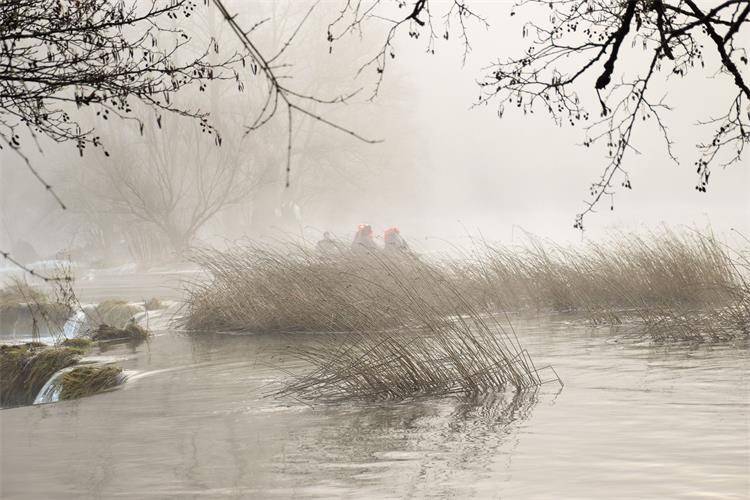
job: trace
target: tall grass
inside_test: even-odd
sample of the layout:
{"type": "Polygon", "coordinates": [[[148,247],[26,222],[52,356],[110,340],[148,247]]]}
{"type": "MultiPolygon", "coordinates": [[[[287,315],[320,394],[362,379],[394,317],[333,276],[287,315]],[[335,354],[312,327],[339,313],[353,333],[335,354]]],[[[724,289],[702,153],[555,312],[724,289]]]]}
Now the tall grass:
{"type": "Polygon", "coordinates": [[[0,291],[0,328],[5,333],[20,331],[31,332],[36,339],[44,330],[53,336],[60,336],[63,325],[72,312],[70,303],[60,300],[59,294],[53,297],[41,290],[33,287],[21,279],[11,279],[0,291]]]}
{"type": "Polygon", "coordinates": [[[377,253],[343,253],[335,258],[319,255],[300,246],[291,245],[282,249],[251,245],[226,251],[202,250],[194,253],[191,258],[211,274],[212,280],[192,284],[188,289],[187,327],[194,330],[291,331],[362,331],[380,330],[402,325],[412,319],[417,312],[404,301],[394,299],[407,293],[403,285],[410,283],[409,293],[428,299],[435,293],[433,282],[444,278],[435,266],[408,256],[398,257],[377,253]]]}
{"type": "Polygon", "coordinates": [[[708,341],[747,337],[750,324],[750,295],[747,279],[749,268],[747,259],[712,235],[691,231],[679,233],[667,230],[650,234],[620,233],[602,242],[593,242],[574,248],[565,248],[530,237],[524,246],[503,246],[481,242],[459,259],[447,261],[455,277],[460,280],[459,286],[472,302],[487,303],[491,308],[505,310],[549,310],[581,313],[596,324],[636,323],[636,329],[659,341],[685,340],[708,341]]]}
{"type": "Polygon", "coordinates": [[[297,247],[287,251],[250,247],[227,252],[203,251],[193,257],[212,272],[213,280],[195,286],[188,301],[188,327],[198,329],[213,327],[261,331],[347,331],[347,336],[327,336],[314,346],[294,347],[294,354],[312,365],[313,371],[293,381],[279,393],[307,400],[398,400],[419,395],[452,394],[473,395],[506,388],[520,390],[541,384],[537,369],[512,332],[488,311],[468,302],[440,266],[425,263],[411,256],[380,253],[345,254],[335,259],[319,256],[297,247]]]}
{"type": "Polygon", "coordinates": [[[560,311],[578,310],[592,312],[650,306],[667,307],[671,306],[700,307],[728,303],[741,280],[728,249],[714,237],[692,232],[680,233],[666,232],[645,234],[622,233],[602,242],[591,242],[579,247],[566,248],[529,236],[524,246],[504,246],[482,242],[463,259],[451,261],[456,275],[463,277],[462,288],[476,300],[488,302],[501,309],[550,309],[560,311]]]}
{"type": "Polygon", "coordinates": [[[483,311],[560,311],[580,313],[598,325],[637,322],[642,331],[656,340],[718,340],[747,336],[750,323],[750,288],[746,282],[750,269],[747,259],[712,235],[691,231],[677,232],[666,230],[654,234],[619,233],[606,240],[575,247],[563,247],[528,236],[524,245],[506,246],[477,241],[468,249],[457,248],[453,256],[436,261],[404,256],[398,259],[379,253],[364,255],[344,252],[335,258],[323,256],[299,246],[272,249],[258,246],[238,247],[222,253],[203,249],[192,258],[211,273],[212,279],[189,288],[187,324],[189,328],[266,331],[353,331],[389,329],[414,319],[414,312],[403,300],[391,301],[401,282],[412,283],[416,295],[434,303],[435,283],[449,283],[462,300],[443,305],[442,315],[462,314],[473,308],[483,311]],[[384,269],[383,258],[390,262],[384,269]]]}
{"type": "Polygon", "coordinates": [[[192,284],[188,290],[186,325],[191,330],[224,330],[270,332],[344,332],[348,335],[323,336],[314,346],[294,347],[295,354],[314,367],[312,372],[294,380],[279,393],[312,400],[401,399],[426,394],[478,394],[509,387],[521,390],[541,384],[539,372],[519,343],[508,321],[500,321],[503,312],[535,310],[576,311],[596,323],[620,324],[628,321],[655,341],[720,341],[747,337],[750,323],[750,289],[746,279],[749,266],[711,234],[663,232],[645,235],[623,234],[606,241],[569,249],[530,238],[525,246],[507,247],[482,242],[452,258],[432,261],[412,255],[373,251],[321,255],[298,245],[273,248],[249,245],[224,251],[200,250],[191,258],[209,272],[210,279],[192,284]]]}

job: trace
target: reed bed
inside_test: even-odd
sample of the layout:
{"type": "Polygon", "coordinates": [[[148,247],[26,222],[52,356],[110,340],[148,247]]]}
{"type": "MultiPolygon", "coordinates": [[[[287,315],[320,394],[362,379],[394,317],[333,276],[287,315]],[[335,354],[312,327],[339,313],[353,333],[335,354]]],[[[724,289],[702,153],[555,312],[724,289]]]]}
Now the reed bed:
{"type": "Polygon", "coordinates": [[[726,245],[713,235],[691,231],[680,233],[666,230],[659,233],[640,234],[620,233],[605,242],[592,242],[576,248],[565,248],[529,237],[525,245],[510,247],[481,242],[461,258],[446,261],[454,276],[461,281],[458,285],[471,302],[485,304],[497,310],[576,312],[585,316],[594,324],[618,325],[635,322],[635,330],[657,341],[721,341],[747,337],[750,326],[750,294],[747,279],[750,269],[746,257],[726,245]]]}
{"type": "Polygon", "coordinates": [[[496,308],[519,310],[529,309],[562,311],[605,312],[642,306],[668,307],[675,306],[695,308],[726,304],[732,300],[738,285],[742,282],[730,250],[713,236],[693,232],[679,233],[666,231],[646,234],[620,233],[604,242],[591,242],[576,248],[566,248],[529,236],[523,246],[505,246],[481,242],[462,258],[449,261],[455,275],[462,278],[461,288],[476,301],[488,302],[496,308]]]}
{"type": "MultiPolygon", "coordinates": [[[[320,255],[297,245],[279,248],[250,245],[225,251],[201,250],[194,253],[191,259],[211,273],[211,280],[191,284],[188,288],[186,327],[192,330],[222,330],[267,332],[336,331],[367,331],[387,329],[403,325],[415,319],[415,310],[404,301],[394,299],[405,295],[404,283],[410,283],[409,292],[428,300],[435,295],[434,283],[446,279],[439,268],[409,255],[394,256],[383,253],[342,253],[334,257],[320,255]]],[[[453,310],[444,310],[443,314],[451,314],[453,310]]]]}
{"type": "Polygon", "coordinates": [[[186,325],[188,329],[270,332],[339,332],[320,336],[318,342],[292,346],[292,353],[313,367],[311,372],[295,377],[277,393],[307,401],[398,400],[426,395],[476,395],[510,388],[520,391],[542,384],[540,373],[518,341],[507,318],[507,311],[551,310],[577,313],[597,324],[629,324],[641,335],[658,342],[747,340],[750,322],[750,299],[747,260],[709,234],[664,232],[645,235],[621,234],[610,240],[569,249],[530,238],[524,246],[507,247],[481,242],[451,258],[430,260],[407,253],[394,254],[382,251],[340,252],[333,256],[320,254],[295,244],[276,248],[249,245],[224,251],[200,250],[191,258],[211,274],[208,280],[192,284],[188,290],[186,325]]]}
{"type": "Polygon", "coordinates": [[[506,326],[487,311],[481,312],[463,300],[459,292],[439,276],[427,274],[423,277],[433,288],[429,298],[417,294],[412,281],[399,282],[400,289],[391,296],[394,301],[401,302],[401,310],[409,312],[409,321],[393,329],[382,331],[363,330],[350,333],[344,338],[330,336],[311,346],[292,348],[295,355],[314,367],[313,371],[295,379],[276,394],[290,395],[305,401],[402,400],[422,396],[448,395],[475,396],[510,388],[517,392],[538,386],[542,383],[539,373],[528,354],[520,345],[508,322],[506,326]],[[443,311],[465,309],[465,314],[446,316],[443,311]]]}
{"type": "Polygon", "coordinates": [[[366,254],[342,252],[334,257],[323,256],[297,245],[278,248],[251,246],[235,248],[225,252],[206,250],[195,253],[192,259],[210,272],[212,280],[195,284],[189,289],[187,327],[194,330],[285,331],[372,331],[398,327],[421,318],[402,300],[391,300],[401,295],[400,282],[412,283],[415,294],[434,304],[437,284],[449,283],[462,300],[442,305],[441,315],[462,315],[474,309],[494,313],[501,311],[544,311],[573,312],[588,319],[595,325],[617,325],[636,322],[638,332],[656,341],[719,341],[747,337],[750,324],[749,260],[709,233],[663,231],[649,234],[619,233],[607,240],[574,247],[563,247],[528,236],[524,245],[508,247],[477,240],[469,249],[456,248],[454,256],[430,261],[407,254],[395,259],[384,251],[366,254]]]}
{"type": "Polygon", "coordinates": [[[348,253],[332,258],[318,255],[297,247],[280,250],[254,246],[222,252],[204,250],[194,255],[196,261],[211,271],[213,278],[205,283],[194,284],[188,302],[187,327],[194,329],[219,328],[236,330],[349,332],[345,335],[324,335],[318,343],[292,347],[292,354],[313,366],[310,373],[295,378],[276,394],[312,401],[365,400],[401,400],[422,395],[474,395],[511,388],[517,391],[538,386],[541,379],[528,354],[519,344],[514,332],[489,311],[468,303],[441,266],[423,262],[411,255],[374,252],[348,253]]]}

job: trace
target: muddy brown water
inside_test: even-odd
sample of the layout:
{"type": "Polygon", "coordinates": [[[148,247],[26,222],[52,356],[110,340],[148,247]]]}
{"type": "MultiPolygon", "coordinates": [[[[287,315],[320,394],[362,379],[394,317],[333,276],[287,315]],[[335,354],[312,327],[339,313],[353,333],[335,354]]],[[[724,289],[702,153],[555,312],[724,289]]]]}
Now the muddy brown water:
{"type": "Polygon", "coordinates": [[[590,330],[578,322],[567,323],[559,317],[517,321],[519,336],[538,364],[553,364],[565,383],[564,389],[550,383],[534,394],[515,396],[508,394],[477,401],[436,398],[399,404],[308,406],[265,396],[284,376],[279,367],[303,368],[283,352],[286,345],[310,341],[315,335],[195,334],[165,330],[140,346],[114,346],[102,354],[123,358],[122,366],[132,374],[121,389],[80,400],[0,410],[0,493],[3,498],[284,498],[296,497],[417,498],[742,498],[750,497],[748,346],[662,348],[617,340],[606,330],[590,330]]]}

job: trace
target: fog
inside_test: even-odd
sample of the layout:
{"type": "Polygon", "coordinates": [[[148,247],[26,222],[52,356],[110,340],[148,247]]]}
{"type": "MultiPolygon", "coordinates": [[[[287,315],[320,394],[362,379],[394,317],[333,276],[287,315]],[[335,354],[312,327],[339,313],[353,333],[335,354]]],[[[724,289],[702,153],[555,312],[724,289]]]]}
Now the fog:
{"type": "MultiPolygon", "coordinates": [[[[318,4],[282,57],[292,89],[327,98],[357,92],[343,104],[309,103],[315,113],[377,144],[369,144],[307,116],[295,116],[288,188],[286,184],[287,126],[283,116],[276,116],[261,129],[245,134],[245,127],[256,118],[265,89],[259,79],[247,78],[245,92],[238,92],[234,82],[220,82],[203,93],[185,93],[182,103],[208,111],[223,140],[218,147],[188,119],[166,115],[163,128],[155,127],[151,110],[136,110],[149,118],[144,136],[132,122],[111,117],[105,122],[91,112],[83,118],[96,125],[110,157],[93,150],[80,157],[74,146],[40,140],[40,150],[27,152],[33,165],[53,184],[69,209],[62,211],[17,155],[7,148],[0,151],[1,247],[11,249],[27,241],[41,259],[76,251],[96,252],[112,243],[125,243],[119,259],[150,259],[169,237],[162,226],[131,212],[135,192],[152,193],[161,181],[144,159],[160,157],[177,184],[173,226],[186,226],[195,206],[196,190],[215,190],[216,201],[232,200],[202,221],[188,245],[224,245],[238,238],[303,238],[314,243],[325,230],[350,240],[358,223],[372,224],[377,234],[396,225],[413,247],[439,248],[444,240],[461,242],[471,235],[512,243],[524,230],[565,244],[602,236],[610,231],[687,225],[727,233],[733,228],[750,234],[750,175],[745,164],[715,171],[707,193],[696,192],[695,144],[711,134],[694,123],[714,113],[715,98],[732,90],[728,76],[692,76],[671,81],[667,99],[675,108],[669,119],[679,165],[670,160],[658,131],[648,122],[633,137],[641,155],[629,150],[624,161],[634,189],[618,189],[611,202],[607,197],[587,219],[585,233],[573,228],[574,216],[583,209],[590,183],[597,179],[606,161],[601,148],[584,148],[581,127],[558,126],[544,114],[527,115],[510,108],[499,118],[496,105],[475,106],[482,69],[497,57],[522,51],[521,20],[509,17],[510,3],[475,2],[475,9],[486,17],[491,26],[469,25],[471,49],[464,63],[462,41],[438,37],[435,54],[426,54],[426,41],[409,37],[405,29],[393,40],[395,58],[389,58],[377,96],[373,94],[379,76],[371,65],[358,75],[359,68],[381,48],[387,27],[372,22],[362,32],[335,43],[330,54],[325,29],[338,12],[333,2],[318,4]],[[216,172],[222,165],[232,165],[237,177],[216,172]],[[120,189],[136,170],[131,193],[120,189]]],[[[238,2],[227,2],[247,25],[271,17],[256,33],[256,43],[270,55],[278,51],[312,4],[301,2],[238,2]]],[[[241,49],[220,17],[202,11],[193,19],[196,41],[214,33],[224,52],[241,49]]]]}

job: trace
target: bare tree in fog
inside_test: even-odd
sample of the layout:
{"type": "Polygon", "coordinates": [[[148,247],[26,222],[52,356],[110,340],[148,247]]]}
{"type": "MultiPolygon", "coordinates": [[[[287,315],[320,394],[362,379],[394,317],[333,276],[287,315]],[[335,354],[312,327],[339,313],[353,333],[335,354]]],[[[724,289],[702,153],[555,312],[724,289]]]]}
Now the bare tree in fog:
{"type": "MultiPolygon", "coordinates": [[[[172,114],[194,119],[200,131],[211,136],[218,147],[223,139],[206,112],[184,104],[180,97],[186,87],[204,92],[212,79],[236,81],[237,91],[244,91],[243,78],[265,80],[265,99],[257,115],[251,117],[253,110],[245,109],[245,130],[254,131],[267,124],[282,108],[287,119],[286,172],[290,172],[293,114],[302,115],[359,138],[366,139],[310,110],[305,103],[342,103],[346,97],[323,99],[294,90],[279,73],[286,65],[279,60],[299,32],[299,26],[275,52],[267,56],[259,51],[249,36],[258,25],[241,27],[219,0],[203,0],[206,8],[220,13],[222,23],[230,27],[241,46],[241,51],[227,54],[213,37],[197,52],[186,20],[195,14],[197,5],[191,0],[150,0],[146,2],[102,0],[39,2],[28,0],[0,0],[0,65],[4,68],[0,78],[0,147],[8,147],[22,158],[26,165],[64,210],[65,204],[28,158],[33,147],[42,153],[43,137],[58,143],[74,143],[81,155],[91,145],[110,157],[110,146],[104,142],[95,125],[87,125],[81,114],[82,108],[93,109],[99,125],[114,116],[130,121],[142,134],[149,125],[161,128],[165,116],[172,114]],[[132,111],[145,106],[154,113],[150,120],[132,111]]],[[[222,206],[233,202],[237,196],[233,189],[240,185],[228,172],[200,174],[198,203],[190,204],[188,220],[174,221],[179,208],[174,204],[176,195],[163,185],[146,186],[143,167],[124,175],[131,165],[112,168],[122,174],[117,189],[126,190],[138,216],[162,228],[175,247],[183,247],[199,227],[222,206]]],[[[4,250],[4,257],[20,265],[4,250]]]]}
{"type": "MultiPolygon", "coordinates": [[[[712,134],[698,146],[698,158],[695,163],[699,179],[696,189],[705,193],[713,165],[727,166],[740,162],[744,148],[750,140],[750,91],[744,71],[748,62],[746,47],[750,8],[748,0],[716,0],[711,8],[699,7],[694,0],[520,0],[510,14],[527,13],[532,20],[523,25],[522,35],[531,39],[526,51],[515,57],[500,56],[480,82],[481,92],[479,103],[498,102],[498,114],[502,116],[505,106],[516,108],[525,114],[545,112],[559,125],[582,126],[585,131],[584,146],[602,143],[608,153],[600,178],[590,186],[590,197],[583,211],[576,216],[575,227],[583,230],[583,220],[606,195],[611,197],[615,183],[630,190],[631,182],[624,167],[627,152],[638,152],[632,134],[639,124],[650,120],[663,138],[668,154],[676,162],[665,114],[671,109],[663,97],[672,79],[697,71],[711,77],[715,73],[727,75],[733,83],[733,93],[719,92],[710,98],[725,109],[720,116],[709,118],[700,123],[711,127],[712,134]],[[596,96],[598,109],[592,113],[580,94],[583,90],[596,96]],[[637,59],[637,68],[622,63],[625,58],[637,59]]],[[[351,32],[359,32],[365,23],[385,23],[388,28],[382,48],[360,70],[371,68],[382,76],[389,61],[396,57],[395,36],[401,30],[407,30],[411,38],[425,37],[427,53],[434,53],[436,40],[441,37],[448,39],[457,31],[467,53],[471,48],[467,29],[471,23],[485,25],[485,19],[461,0],[440,4],[426,0],[402,0],[393,5],[389,2],[353,0],[345,2],[339,16],[329,26],[328,37],[332,44],[351,32]]]]}
{"type": "Polygon", "coordinates": [[[217,148],[212,142],[207,140],[199,125],[191,121],[175,118],[161,130],[151,125],[145,125],[142,135],[120,131],[116,134],[108,134],[108,146],[113,153],[108,160],[87,166],[83,174],[76,184],[80,191],[77,197],[91,197],[98,211],[115,215],[123,232],[134,227],[140,228],[138,232],[125,234],[130,245],[138,244],[144,233],[154,233],[178,255],[186,250],[201,227],[221,210],[244,199],[254,188],[255,157],[246,147],[248,143],[242,141],[237,127],[227,127],[226,137],[234,146],[217,148]]]}
{"type": "Polygon", "coordinates": [[[130,3],[101,0],[40,2],[33,0],[5,0],[0,3],[0,63],[4,69],[0,81],[0,140],[24,158],[28,167],[54,196],[54,191],[27,159],[28,145],[23,144],[22,128],[27,128],[39,148],[38,136],[42,135],[57,142],[74,142],[82,156],[86,146],[104,147],[94,128],[82,126],[72,107],[93,106],[101,119],[106,120],[112,115],[135,120],[142,127],[143,123],[132,115],[132,99],[145,103],[156,111],[155,120],[161,121],[161,112],[175,113],[197,119],[207,134],[216,134],[203,111],[175,104],[171,95],[186,86],[197,85],[202,91],[209,80],[239,77],[229,66],[239,58],[233,54],[218,63],[209,63],[206,58],[211,50],[218,51],[218,46],[212,44],[196,56],[186,56],[185,48],[190,44],[190,36],[173,21],[191,16],[196,6],[192,0],[134,2],[130,3]]]}
{"type": "Polygon", "coordinates": [[[381,141],[366,138],[355,131],[333,121],[316,112],[311,108],[316,104],[334,104],[346,102],[359,91],[327,97],[307,93],[286,82],[292,76],[284,73],[291,65],[282,61],[282,57],[295,40],[303,26],[318,4],[318,1],[312,5],[295,29],[274,53],[264,54],[249,35],[268,19],[262,20],[250,26],[242,26],[237,18],[237,14],[232,14],[223,0],[211,0],[244,48],[252,59],[252,71],[265,77],[266,89],[260,109],[250,121],[247,127],[248,132],[259,130],[267,124],[281,112],[285,117],[287,126],[286,163],[286,186],[289,188],[293,142],[294,117],[316,120],[331,128],[349,135],[363,142],[373,144],[381,141]]]}

